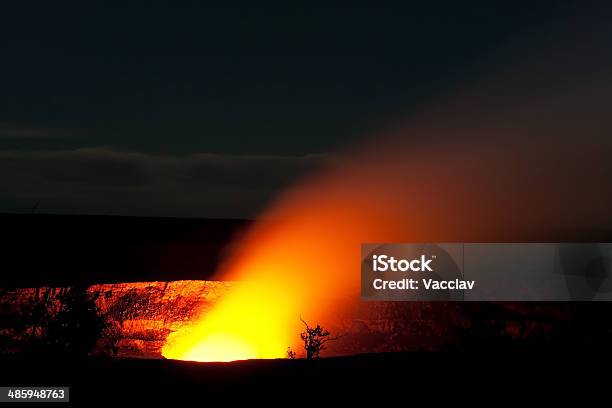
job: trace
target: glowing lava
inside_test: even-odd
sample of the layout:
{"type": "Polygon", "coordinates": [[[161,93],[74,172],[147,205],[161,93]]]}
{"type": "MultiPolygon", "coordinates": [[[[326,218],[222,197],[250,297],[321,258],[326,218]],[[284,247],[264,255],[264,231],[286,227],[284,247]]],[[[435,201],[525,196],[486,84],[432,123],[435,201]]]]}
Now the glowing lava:
{"type": "Polygon", "coordinates": [[[286,324],[291,321],[290,312],[292,310],[287,293],[271,285],[264,286],[256,283],[243,283],[240,287],[232,291],[210,312],[194,325],[170,335],[163,349],[163,355],[167,358],[197,361],[229,361],[258,358],[280,358],[292,342],[286,324]]]}
{"type": "Polygon", "coordinates": [[[276,220],[257,224],[245,237],[237,253],[231,256],[221,278],[243,282],[239,287],[225,296],[213,310],[203,315],[197,323],[171,334],[162,350],[166,358],[201,361],[230,361],[244,359],[285,357],[288,346],[300,354],[301,348],[299,334],[303,328],[300,317],[312,323],[327,325],[339,315],[346,304],[359,299],[360,243],[368,239],[397,238],[393,231],[403,229],[399,223],[391,223],[392,212],[388,210],[386,215],[367,221],[367,213],[381,213],[378,201],[352,188],[344,189],[339,180],[329,183],[330,179],[326,178],[301,187],[287,195],[269,214],[276,220]],[[347,202],[354,203],[350,209],[345,206],[347,202]]]}

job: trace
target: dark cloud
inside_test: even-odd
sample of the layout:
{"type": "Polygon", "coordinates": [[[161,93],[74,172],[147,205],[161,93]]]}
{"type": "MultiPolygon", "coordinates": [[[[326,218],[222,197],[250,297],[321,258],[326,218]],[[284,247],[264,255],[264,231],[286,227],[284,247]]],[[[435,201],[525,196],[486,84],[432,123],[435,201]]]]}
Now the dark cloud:
{"type": "Polygon", "coordinates": [[[79,135],[92,133],[91,131],[83,129],[76,129],[57,127],[43,126],[31,124],[0,123],[0,139],[34,140],[43,140],[58,139],[71,138],[79,135]]]}
{"type": "Polygon", "coordinates": [[[329,161],[330,157],[323,155],[289,156],[274,156],[199,154],[180,156],[169,156],[117,151],[106,147],[65,151],[0,151],[0,211],[26,212],[40,201],[38,211],[53,213],[85,213],[162,216],[234,217],[251,217],[280,190],[306,173],[312,172],[329,161]]]}

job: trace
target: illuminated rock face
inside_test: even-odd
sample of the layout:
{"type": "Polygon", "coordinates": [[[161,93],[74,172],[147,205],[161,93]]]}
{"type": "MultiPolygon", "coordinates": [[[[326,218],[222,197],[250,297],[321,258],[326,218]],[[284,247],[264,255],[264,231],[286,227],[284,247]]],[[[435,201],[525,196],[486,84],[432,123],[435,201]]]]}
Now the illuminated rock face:
{"type": "MultiPolygon", "coordinates": [[[[105,354],[130,357],[161,358],[161,349],[168,334],[191,322],[211,307],[237,283],[220,281],[174,281],[172,282],[157,282],[98,284],[90,286],[87,291],[104,323],[102,332],[91,352],[95,355],[105,354]]],[[[4,352],[18,352],[30,337],[38,334],[34,325],[29,325],[27,320],[36,314],[35,308],[39,305],[45,308],[52,315],[59,310],[63,292],[67,288],[54,288],[45,287],[10,290],[0,290],[0,335],[4,352]]]]}
{"type": "Polygon", "coordinates": [[[161,357],[161,349],[168,334],[197,319],[201,313],[205,313],[225,294],[237,283],[218,281],[175,281],[171,282],[158,282],[103,284],[90,286],[88,291],[95,299],[96,305],[107,326],[92,353],[97,354],[114,354],[122,356],[157,358],[161,357]]]}
{"type": "MultiPolygon", "coordinates": [[[[425,350],[437,350],[449,347],[463,347],[462,340],[467,335],[471,345],[475,339],[490,340],[517,341],[552,335],[573,316],[569,305],[525,303],[492,304],[465,302],[357,302],[335,325],[327,328],[343,336],[337,341],[329,343],[324,355],[341,355],[362,353],[425,350]]],[[[95,305],[95,312],[104,325],[89,354],[147,358],[161,358],[161,351],[168,334],[198,320],[201,315],[206,313],[225,295],[241,283],[222,281],[173,281],[161,282],[98,284],[87,287],[87,296],[95,305]]],[[[43,330],[35,323],[42,310],[52,320],[61,308],[67,288],[42,287],[10,290],[0,289],[0,354],[23,351],[32,338],[41,337],[43,330]]],[[[300,358],[302,350],[295,350],[300,358]]]]}

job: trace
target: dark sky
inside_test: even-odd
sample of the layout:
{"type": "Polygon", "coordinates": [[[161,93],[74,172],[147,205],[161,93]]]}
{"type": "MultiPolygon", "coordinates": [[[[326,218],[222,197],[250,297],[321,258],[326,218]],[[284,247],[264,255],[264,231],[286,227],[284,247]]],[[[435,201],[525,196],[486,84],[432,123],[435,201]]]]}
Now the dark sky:
{"type": "Polygon", "coordinates": [[[487,0],[468,7],[464,2],[407,2],[405,7],[353,8],[292,8],[276,7],[206,8],[193,1],[183,7],[169,6],[178,2],[153,2],[153,7],[91,6],[92,2],[62,6],[62,2],[40,2],[46,6],[29,7],[27,1],[3,2],[0,12],[2,62],[0,68],[0,132],[23,135],[0,138],[3,149],[49,149],[104,146],[148,152],[171,153],[203,152],[261,154],[299,154],[324,152],[376,126],[395,113],[402,112],[468,78],[471,70],[509,42],[553,23],[560,13],[559,7],[541,3],[524,8],[511,1],[506,7],[487,0]]]}
{"type": "Polygon", "coordinates": [[[26,212],[37,202],[41,212],[192,216],[243,216],[252,214],[282,187],[306,170],[325,160],[323,156],[439,97],[479,79],[482,64],[490,62],[507,47],[560,25],[574,8],[562,2],[447,2],[404,2],[404,7],[306,8],[279,6],[259,7],[209,8],[198,3],[156,2],[127,7],[123,2],[110,3],[5,1],[0,6],[0,171],[0,211],[26,212]],[[176,197],[176,202],[152,205],[160,195],[176,197]],[[256,180],[244,181],[244,174],[264,174],[256,180]],[[213,183],[223,190],[212,199],[213,183]]]}

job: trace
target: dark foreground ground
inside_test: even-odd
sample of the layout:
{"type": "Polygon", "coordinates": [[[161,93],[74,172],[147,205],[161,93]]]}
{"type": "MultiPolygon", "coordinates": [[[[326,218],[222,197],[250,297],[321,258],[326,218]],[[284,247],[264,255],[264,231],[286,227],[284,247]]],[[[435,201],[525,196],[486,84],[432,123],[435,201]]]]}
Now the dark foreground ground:
{"type": "Polygon", "coordinates": [[[208,406],[213,403],[241,400],[250,406],[273,401],[288,406],[296,405],[327,406],[331,403],[378,402],[394,400],[403,405],[414,405],[417,401],[471,403],[480,399],[495,405],[500,402],[535,403],[536,394],[544,394],[545,402],[577,395],[587,401],[596,394],[607,394],[605,383],[609,377],[605,368],[611,360],[610,354],[588,350],[542,350],[538,352],[515,349],[500,353],[394,353],[321,359],[316,361],[294,360],[255,360],[227,363],[203,363],[162,360],[88,358],[76,361],[51,359],[7,358],[0,359],[0,385],[45,385],[70,386],[71,402],[80,405],[119,403],[127,401],[140,404],[173,402],[169,406],[208,406]],[[586,395],[580,392],[586,384],[586,395]]]}

